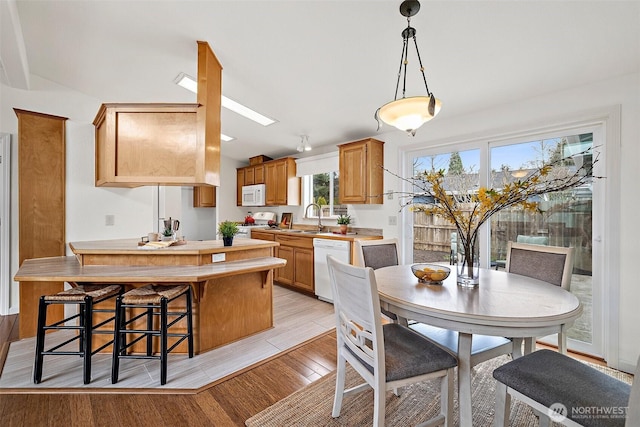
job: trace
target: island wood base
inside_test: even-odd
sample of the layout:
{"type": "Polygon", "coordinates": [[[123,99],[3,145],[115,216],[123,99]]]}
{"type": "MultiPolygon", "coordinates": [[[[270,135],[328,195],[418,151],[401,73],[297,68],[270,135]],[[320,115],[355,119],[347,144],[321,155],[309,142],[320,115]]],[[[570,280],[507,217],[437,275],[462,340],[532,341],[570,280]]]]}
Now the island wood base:
{"type": "MultiPolygon", "coordinates": [[[[74,286],[87,283],[124,285],[125,291],[151,283],[168,285],[180,283],[190,283],[193,295],[193,315],[194,349],[196,353],[204,352],[273,327],[273,270],[287,265],[285,260],[273,257],[273,250],[278,243],[247,239],[231,247],[223,247],[222,241],[195,242],[195,244],[150,251],[137,249],[137,241],[114,241],[93,245],[89,242],[70,244],[77,256],[57,257],[25,260],[14,279],[21,282],[21,288],[35,286],[46,281],[57,281],[66,282],[74,286]],[[89,265],[81,262],[91,259],[94,263],[99,258],[109,263],[105,265],[89,265]],[[225,262],[210,262],[219,254],[225,254],[225,262]]],[[[20,322],[35,324],[37,319],[37,303],[21,305],[20,322]]],[[[94,339],[94,350],[109,341],[109,335],[95,334],[94,339]]],[[[184,307],[184,298],[179,298],[169,304],[169,309],[184,307]]],[[[145,352],[145,344],[141,341],[134,345],[133,352],[140,353],[145,352]]],[[[173,351],[187,354],[187,345],[184,341],[173,351]]],[[[186,320],[182,319],[174,327],[186,332],[186,320]]],[[[94,325],[107,316],[103,313],[95,313],[94,325]]],[[[127,318],[135,316],[141,309],[128,309],[127,318]]],[[[130,327],[137,329],[147,329],[141,320],[130,327]]],[[[107,301],[102,304],[102,308],[114,307],[115,302],[107,301]]],[[[35,336],[35,330],[25,336],[35,336]]],[[[103,352],[112,351],[110,345],[103,352]]]]}

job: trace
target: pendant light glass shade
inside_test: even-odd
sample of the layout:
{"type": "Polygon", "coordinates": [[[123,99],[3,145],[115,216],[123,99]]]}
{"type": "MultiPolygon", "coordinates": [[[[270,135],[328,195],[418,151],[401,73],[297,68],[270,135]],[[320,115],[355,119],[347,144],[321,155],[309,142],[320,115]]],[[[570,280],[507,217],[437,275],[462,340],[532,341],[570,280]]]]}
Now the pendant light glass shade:
{"type": "Polygon", "coordinates": [[[430,96],[420,96],[404,98],[390,102],[382,106],[377,112],[377,117],[385,123],[407,132],[414,136],[417,129],[437,115],[441,108],[441,101],[432,95],[430,96]],[[429,107],[433,98],[433,109],[429,107]]]}

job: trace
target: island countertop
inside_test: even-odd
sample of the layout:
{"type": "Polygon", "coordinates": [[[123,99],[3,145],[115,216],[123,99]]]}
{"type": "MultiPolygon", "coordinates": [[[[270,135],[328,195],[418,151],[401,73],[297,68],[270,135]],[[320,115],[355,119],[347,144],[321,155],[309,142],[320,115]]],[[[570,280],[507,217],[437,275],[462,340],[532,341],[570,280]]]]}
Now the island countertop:
{"type": "MultiPolygon", "coordinates": [[[[151,283],[160,284],[188,283],[192,290],[194,344],[196,353],[200,353],[271,328],[273,324],[273,270],[286,266],[286,260],[274,257],[274,250],[279,244],[275,242],[247,239],[235,239],[232,246],[226,247],[221,240],[187,242],[186,244],[156,249],[142,249],[138,247],[138,239],[75,242],[69,244],[75,256],[30,259],[23,262],[14,279],[20,282],[20,323],[27,326],[20,331],[21,338],[35,335],[38,314],[37,309],[39,296],[62,291],[64,281],[74,286],[90,283],[123,285],[125,291],[151,283]]],[[[108,342],[108,335],[94,337],[95,349],[108,342]]],[[[187,352],[186,343],[181,343],[175,350],[182,353],[187,352]]],[[[50,316],[52,321],[61,320],[63,312],[50,316]]],[[[145,352],[144,348],[135,344],[133,352],[145,352]]],[[[186,329],[186,319],[177,324],[178,328],[186,329]]],[[[183,301],[172,301],[170,307],[183,304],[183,301]]],[[[96,313],[96,323],[105,320],[96,313]]],[[[111,302],[105,302],[107,308],[111,307],[111,302]]]]}
{"type": "Polygon", "coordinates": [[[203,265],[221,261],[231,261],[250,258],[273,256],[273,249],[280,244],[275,242],[253,239],[234,239],[232,246],[224,246],[222,240],[192,241],[163,248],[150,249],[138,245],[139,239],[118,239],[112,240],[70,242],[69,246],[81,265],[203,265]]]}

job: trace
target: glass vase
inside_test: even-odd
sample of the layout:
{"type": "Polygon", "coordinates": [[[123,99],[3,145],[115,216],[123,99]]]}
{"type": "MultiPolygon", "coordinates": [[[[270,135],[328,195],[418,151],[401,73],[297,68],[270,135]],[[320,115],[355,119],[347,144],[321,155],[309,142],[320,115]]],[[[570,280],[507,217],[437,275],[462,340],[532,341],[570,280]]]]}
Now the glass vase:
{"type": "Polygon", "coordinates": [[[469,242],[464,242],[459,238],[457,238],[456,247],[457,252],[456,257],[456,262],[457,284],[466,287],[475,287],[479,285],[479,249],[476,238],[469,242]]]}

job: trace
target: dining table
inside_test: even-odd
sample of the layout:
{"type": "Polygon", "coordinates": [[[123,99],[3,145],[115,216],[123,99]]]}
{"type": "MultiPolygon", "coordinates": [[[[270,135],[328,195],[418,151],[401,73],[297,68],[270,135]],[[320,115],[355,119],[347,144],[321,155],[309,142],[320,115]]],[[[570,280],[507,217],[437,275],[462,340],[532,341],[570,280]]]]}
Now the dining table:
{"type": "MultiPolygon", "coordinates": [[[[397,315],[401,322],[409,320],[458,332],[458,390],[460,427],[472,426],[471,357],[473,335],[485,335],[514,338],[518,344],[525,340],[525,353],[533,350],[535,338],[566,331],[582,313],[582,305],[576,296],[558,286],[522,275],[482,268],[479,275],[479,285],[475,287],[465,287],[457,284],[455,270],[440,284],[420,283],[417,277],[412,273],[410,265],[395,265],[376,269],[375,274],[381,307],[397,315]]],[[[566,343],[561,343],[559,350],[566,353],[566,343]]],[[[515,349],[514,358],[521,355],[520,349],[515,349]]]]}

